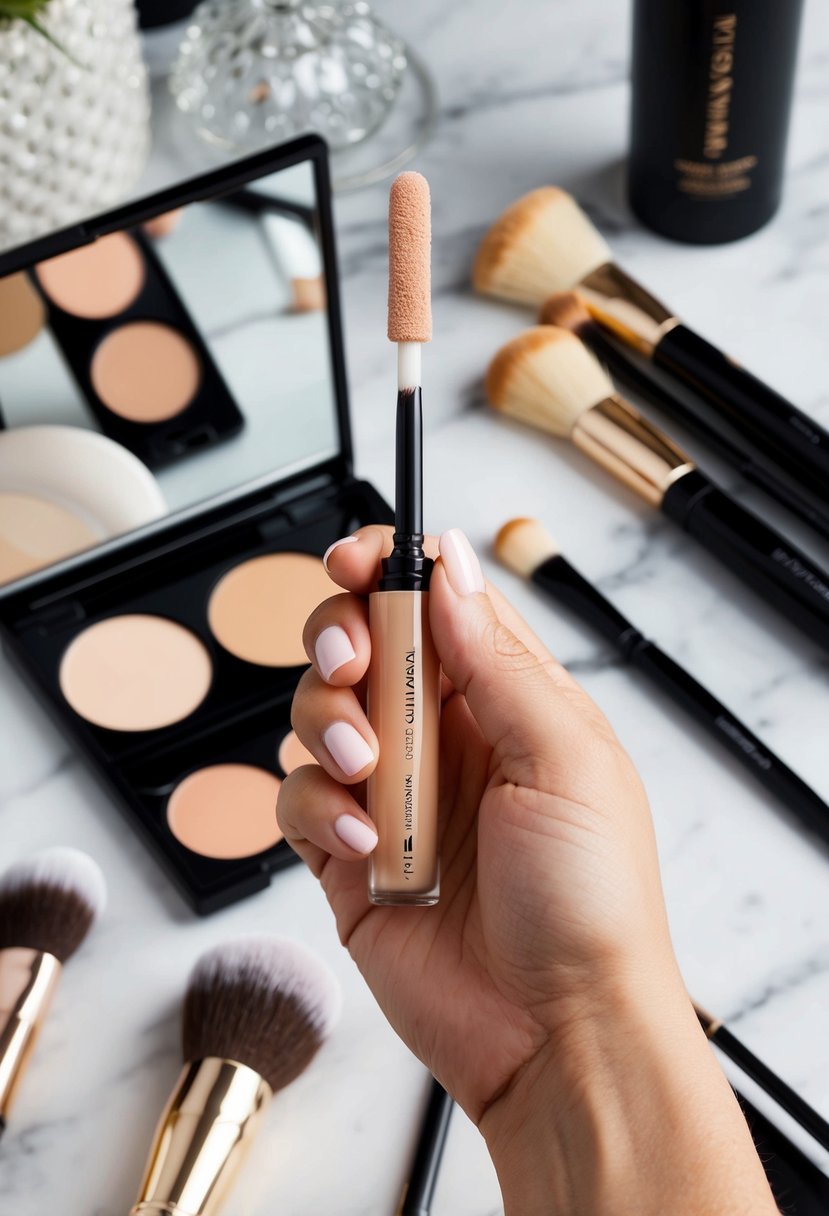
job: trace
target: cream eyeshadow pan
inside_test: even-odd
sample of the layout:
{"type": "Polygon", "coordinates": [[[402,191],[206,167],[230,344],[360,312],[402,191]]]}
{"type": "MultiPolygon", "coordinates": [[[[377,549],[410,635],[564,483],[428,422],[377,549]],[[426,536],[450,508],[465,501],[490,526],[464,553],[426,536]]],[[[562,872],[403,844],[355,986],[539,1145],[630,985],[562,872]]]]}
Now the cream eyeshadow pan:
{"type": "Polygon", "coordinates": [[[116,731],[148,731],[171,725],[190,715],[206,697],[212,678],[212,663],[206,647],[190,630],[168,618],[144,614],[125,614],[107,618],[92,625],[76,636],[63,655],[59,671],[59,683],[66,700],[80,716],[97,726],[116,731]]]}
{"type": "Polygon", "coordinates": [[[259,665],[277,667],[303,664],[308,661],[302,642],[303,627],[308,616],[319,603],[337,591],[319,557],[303,553],[281,552],[251,559],[236,566],[222,577],[212,592],[208,607],[208,618],[211,631],[222,646],[237,657],[259,665]]]}
{"type": "Polygon", "coordinates": [[[278,777],[255,765],[232,763],[206,766],[185,777],[172,792],[167,805],[167,821],[172,833],[183,846],[205,857],[228,860],[252,856],[276,845],[283,838],[276,819],[276,804],[281,783],[278,777]]]}
{"type": "Polygon", "coordinates": [[[40,263],[36,269],[37,279],[49,299],[64,311],[81,318],[98,319],[110,317],[125,310],[137,297],[143,286],[145,273],[143,259],[135,242],[127,233],[117,232],[100,238],[92,243],[40,263]]]}
{"type": "Polygon", "coordinates": [[[197,355],[187,338],[169,325],[152,321],[138,321],[125,324],[105,336],[95,351],[91,365],[91,377],[94,388],[105,405],[117,415],[137,423],[154,423],[172,418],[187,408],[198,389],[201,369],[197,355]]]}

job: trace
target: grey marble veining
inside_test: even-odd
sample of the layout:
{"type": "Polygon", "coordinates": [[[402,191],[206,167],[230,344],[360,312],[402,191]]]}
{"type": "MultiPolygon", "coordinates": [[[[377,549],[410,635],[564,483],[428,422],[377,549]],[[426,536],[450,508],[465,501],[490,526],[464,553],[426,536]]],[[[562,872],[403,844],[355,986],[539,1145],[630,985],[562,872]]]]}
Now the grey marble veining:
{"type": "MultiPolygon", "coordinates": [[[[628,5],[609,0],[425,1],[417,5],[378,0],[377,7],[426,56],[441,86],[441,115],[435,138],[417,165],[430,178],[434,205],[435,338],[425,357],[428,527],[463,527],[506,592],[606,710],[643,773],[654,810],[672,930],[689,989],[700,1002],[730,1019],[743,1040],[829,1118],[829,1054],[825,1032],[829,993],[829,857],[679,714],[618,663],[613,653],[492,562],[489,545],[498,526],[515,514],[538,514],[557,535],[566,554],[638,624],[716,693],[828,799],[826,750],[827,659],[684,536],[573,452],[488,414],[481,379],[493,351],[530,320],[521,310],[473,297],[468,285],[470,260],[484,228],[508,202],[533,186],[555,181],[574,191],[611,240],[617,259],[705,333],[829,425],[825,330],[829,280],[829,9],[807,5],[785,202],[775,223],[747,241],[713,250],[673,246],[637,228],[624,207],[621,168],[625,148],[628,5]]],[[[393,1211],[412,1150],[427,1083],[423,1070],[389,1030],[335,936],[329,911],[313,880],[298,868],[279,877],[268,892],[203,923],[191,918],[102,790],[3,661],[0,671],[0,854],[5,862],[52,841],[73,842],[99,858],[112,889],[108,916],[67,971],[0,1153],[0,1216],[116,1216],[130,1207],[155,1119],[177,1068],[177,1007],[189,965],[205,946],[241,930],[269,928],[300,936],[327,958],[346,989],[344,1020],[312,1069],[278,1099],[227,1216],[257,1216],[278,1210],[296,1216],[382,1216],[393,1211]]],[[[385,187],[336,199],[357,471],[391,495],[394,361],[385,337],[385,187]]],[[[501,1210],[496,1180],[475,1128],[455,1113],[433,1216],[493,1216],[501,1210]]],[[[711,459],[706,462],[744,502],[758,506],[829,564],[829,552],[711,459]]],[[[158,153],[149,178],[157,183],[174,170],[158,153]]]]}

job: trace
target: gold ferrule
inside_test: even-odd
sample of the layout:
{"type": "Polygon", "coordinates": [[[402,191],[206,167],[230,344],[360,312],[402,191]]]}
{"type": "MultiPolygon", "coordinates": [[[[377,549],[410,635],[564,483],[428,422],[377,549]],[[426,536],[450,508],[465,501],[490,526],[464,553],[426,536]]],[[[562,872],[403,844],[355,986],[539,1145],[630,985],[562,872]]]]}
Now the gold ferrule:
{"type": "Polygon", "coordinates": [[[606,263],[591,273],[577,286],[576,291],[594,319],[628,345],[649,357],[663,336],[679,323],[679,319],[671,313],[658,301],[614,263],[606,263]]]}
{"type": "Polygon", "coordinates": [[[617,397],[609,397],[581,415],[573,430],[571,437],[574,444],[650,504],[660,506],[667,488],[678,478],[695,467],[687,455],[664,434],[639,414],[631,405],[617,397]]]}
{"type": "Polygon", "coordinates": [[[5,1119],[45,1016],[62,968],[58,959],[51,954],[27,948],[7,948],[0,951],[0,1118],[5,1119]]]}
{"type": "Polygon", "coordinates": [[[163,1113],[155,1134],[138,1200],[129,1216],[213,1216],[223,1204],[258,1128],[263,1110],[272,1096],[272,1089],[259,1074],[244,1065],[216,1058],[208,1058],[185,1066],[163,1113]]]}

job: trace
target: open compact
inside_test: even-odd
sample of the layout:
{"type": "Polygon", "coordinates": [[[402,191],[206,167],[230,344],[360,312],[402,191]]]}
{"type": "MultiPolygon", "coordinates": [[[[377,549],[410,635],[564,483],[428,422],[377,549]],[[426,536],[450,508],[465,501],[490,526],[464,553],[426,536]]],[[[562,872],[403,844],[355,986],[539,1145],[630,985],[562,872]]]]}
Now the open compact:
{"type": "Polygon", "coordinates": [[[301,633],[310,610],[336,591],[321,563],[327,546],[363,523],[390,520],[389,508],[373,488],[353,475],[327,162],[323,142],[306,136],[0,256],[0,311],[13,298],[20,325],[0,353],[0,395],[6,428],[0,434],[0,623],[9,655],[95,769],[192,906],[206,914],[268,885],[271,874],[296,858],[281,836],[274,813],[281,781],[290,770],[313,760],[290,729],[291,696],[307,663],[301,633]],[[187,460],[160,462],[152,458],[171,438],[169,409],[201,392],[214,430],[203,443],[187,443],[187,460]],[[252,204],[246,188],[261,175],[276,173],[284,186],[271,205],[252,204]],[[108,500],[129,499],[134,513],[113,511],[108,529],[90,487],[101,480],[108,500]],[[101,402],[117,419],[149,427],[147,445],[127,441],[113,420],[101,425],[101,402]],[[89,461],[71,459],[78,440],[96,448],[89,461]],[[15,443],[27,459],[3,458],[15,443]],[[167,327],[162,343],[153,326],[167,327]]]}

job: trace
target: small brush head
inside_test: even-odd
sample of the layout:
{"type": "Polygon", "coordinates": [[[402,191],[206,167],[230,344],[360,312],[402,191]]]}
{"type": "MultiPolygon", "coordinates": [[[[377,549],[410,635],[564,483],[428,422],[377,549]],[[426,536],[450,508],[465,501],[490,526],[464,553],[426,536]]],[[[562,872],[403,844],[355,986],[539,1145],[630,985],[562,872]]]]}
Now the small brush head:
{"type": "Polygon", "coordinates": [[[390,341],[424,343],[432,339],[431,297],[431,225],[429,188],[426,179],[417,172],[403,172],[392,183],[389,198],[389,256],[388,335],[390,341]]]}
{"type": "Polygon", "coordinates": [[[473,269],[473,286],[481,293],[538,307],[554,291],[570,290],[600,266],[612,261],[611,251],[604,240],[572,197],[556,187],[542,187],[520,198],[505,211],[487,232],[478,250],[473,269]]]}
{"type": "Polygon", "coordinates": [[[0,948],[26,948],[50,953],[63,963],[78,949],[106,903],[106,887],[100,868],[87,854],[70,847],[53,847],[45,850],[15,864],[0,877],[0,948]]]}
{"type": "Polygon", "coordinates": [[[557,292],[544,301],[539,311],[538,324],[555,326],[568,330],[578,336],[586,329],[596,324],[579,296],[574,292],[557,292]]]}
{"type": "Polygon", "coordinates": [[[540,565],[551,558],[559,555],[560,550],[557,544],[539,521],[531,518],[516,518],[504,524],[498,532],[494,542],[495,555],[502,564],[522,577],[529,578],[540,565]]]}
{"type": "Polygon", "coordinates": [[[497,410],[550,433],[567,437],[582,414],[606,398],[614,396],[614,387],[603,368],[578,338],[565,330],[550,326],[538,326],[523,332],[499,350],[489,366],[485,380],[485,389],[490,404],[497,410]]]}
{"type": "Polygon", "coordinates": [[[191,974],[184,1002],[182,1033],[184,1060],[192,1062],[207,1058],[219,1058],[248,1066],[264,1078],[273,1091],[281,1090],[303,1072],[329,1034],[339,1015],[342,994],[334,977],[319,957],[295,942],[270,936],[250,935],[221,944],[202,955],[191,974]]]}

